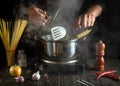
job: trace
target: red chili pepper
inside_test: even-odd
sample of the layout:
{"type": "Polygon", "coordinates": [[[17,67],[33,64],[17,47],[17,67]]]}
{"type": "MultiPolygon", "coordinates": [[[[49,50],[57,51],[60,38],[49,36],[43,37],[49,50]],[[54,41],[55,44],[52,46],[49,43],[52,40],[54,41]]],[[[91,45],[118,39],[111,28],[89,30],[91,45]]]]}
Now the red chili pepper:
{"type": "Polygon", "coordinates": [[[106,75],[107,74],[111,74],[117,71],[111,70],[110,71],[106,71],[101,73],[100,72],[94,72],[98,74],[99,73],[98,78],[97,76],[97,80],[99,80],[99,78],[106,75]]]}
{"type": "MultiPolygon", "coordinates": [[[[120,76],[118,76],[115,74],[111,74],[113,73],[104,75],[106,77],[116,80],[120,80],[120,76]]],[[[102,73],[99,72],[94,72],[99,75],[100,74],[102,73]]]]}

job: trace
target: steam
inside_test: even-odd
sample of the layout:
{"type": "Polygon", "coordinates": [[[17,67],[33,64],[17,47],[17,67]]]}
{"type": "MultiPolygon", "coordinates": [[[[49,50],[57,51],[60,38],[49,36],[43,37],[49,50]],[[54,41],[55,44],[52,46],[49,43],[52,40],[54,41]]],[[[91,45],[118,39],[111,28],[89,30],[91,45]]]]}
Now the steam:
{"type": "MultiPolygon", "coordinates": [[[[42,27],[34,25],[30,23],[29,22],[27,29],[26,27],[25,33],[23,37],[23,41],[26,42],[32,46],[32,45],[36,45],[35,44],[34,40],[33,42],[35,35],[39,35],[41,31],[41,30],[45,30],[42,32],[46,32],[51,31],[48,29],[52,29],[51,28],[57,26],[61,26],[65,27],[66,31],[67,29],[67,33],[66,37],[72,36],[70,35],[73,34],[73,33],[77,35],[79,32],[80,31],[76,31],[75,23],[78,16],[78,14],[82,6],[83,2],[83,0],[47,0],[47,4],[46,2],[47,6],[46,4],[47,7],[42,7],[47,9],[43,9],[48,12],[46,13],[51,16],[51,20],[53,17],[52,24],[51,22],[50,26],[46,26],[44,27],[49,27],[49,28],[45,28],[43,29],[42,27]],[[57,12],[57,16],[56,14],[57,12]]],[[[27,12],[27,8],[30,6],[35,6],[40,7],[37,2],[29,2],[29,5],[27,6],[24,4],[20,4],[18,11],[19,15],[24,16],[22,17],[26,17],[28,15],[27,12]]],[[[89,45],[84,43],[80,45],[79,48],[80,49],[79,52],[83,51],[82,55],[84,52],[85,54],[85,56],[88,52],[87,47],[87,45],[89,45]]]]}
{"type": "Polygon", "coordinates": [[[81,0],[81,3],[80,0],[57,0],[49,1],[51,0],[48,1],[48,5],[49,9],[48,7],[48,12],[50,15],[50,16],[54,17],[58,9],[59,10],[60,9],[59,13],[57,14],[55,19],[54,20],[51,25],[51,27],[58,26],[56,25],[60,26],[58,25],[65,27],[67,31],[67,33],[68,37],[71,33],[71,30],[74,29],[75,31],[75,21],[76,23],[75,19],[76,19],[78,15],[78,11],[79,12],[82,5],[82,2],[84,1],[81,0]]]}

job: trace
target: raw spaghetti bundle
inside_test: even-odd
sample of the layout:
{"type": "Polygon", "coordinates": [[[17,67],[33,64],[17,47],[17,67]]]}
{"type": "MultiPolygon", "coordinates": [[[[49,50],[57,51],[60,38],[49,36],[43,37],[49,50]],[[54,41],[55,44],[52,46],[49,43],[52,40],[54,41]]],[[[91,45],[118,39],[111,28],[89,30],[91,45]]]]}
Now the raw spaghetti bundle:
{"type": "Polygon", "coordinates": [[[8,63],[8,66],[10,66],[14,64],[14,59],[15,51],[22,35],[27,24],[27,20],[23,19],[15,19],[15,21],[10,20],[8,21],[9,20],[0,19],[0,36],[1,38],[6,51],[6,55],[8,63]]]}

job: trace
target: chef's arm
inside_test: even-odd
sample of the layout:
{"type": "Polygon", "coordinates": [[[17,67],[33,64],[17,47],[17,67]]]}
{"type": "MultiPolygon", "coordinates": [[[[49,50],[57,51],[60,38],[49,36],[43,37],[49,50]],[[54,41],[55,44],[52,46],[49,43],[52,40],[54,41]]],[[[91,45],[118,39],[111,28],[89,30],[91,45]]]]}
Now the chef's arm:
{"type": "Polygon", "coordinates": [[[91,6],[87,9],[86,9],[85,13],[84,11],[81,15],[79,15],[77,22],[77,26],[78,28],[82,28],[83,26],[83,28],[92,27],[94,24],[97,17],[102,13],[103,9],[103,7],[102,6],[98,4],[95,4],[91,6]]]}
{"type": "Polygon", "coordinates": [[[102,8],[101,5],[97,4],[94,5],[87,9],[87,11],[85,13],[93,15],[94,17],[98,17],[102,12],[102,8]]]}

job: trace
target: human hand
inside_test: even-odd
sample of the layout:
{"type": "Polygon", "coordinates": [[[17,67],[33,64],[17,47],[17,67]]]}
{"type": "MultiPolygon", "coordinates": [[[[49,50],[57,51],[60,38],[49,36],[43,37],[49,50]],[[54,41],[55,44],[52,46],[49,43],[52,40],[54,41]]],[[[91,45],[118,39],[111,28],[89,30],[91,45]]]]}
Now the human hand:
{"type": "Polygon", "coordinates": [[[79,28],[79,29],[83,27],[83,28],[92,27],[94,24],[96,17],[93,15],[89,13],[85,13],[85,14],[79,16],[76,24],[77,28],[79,28]]]}
{"type": "Polygon", "coordinates": [[[42,9],[35,7],[32,7],[28,8],[28,14],[30,22],[34,23],[32,24],[43,26],[47,23],[48,19],[46,12],[47,11],[43,11],[42,9]]]}

